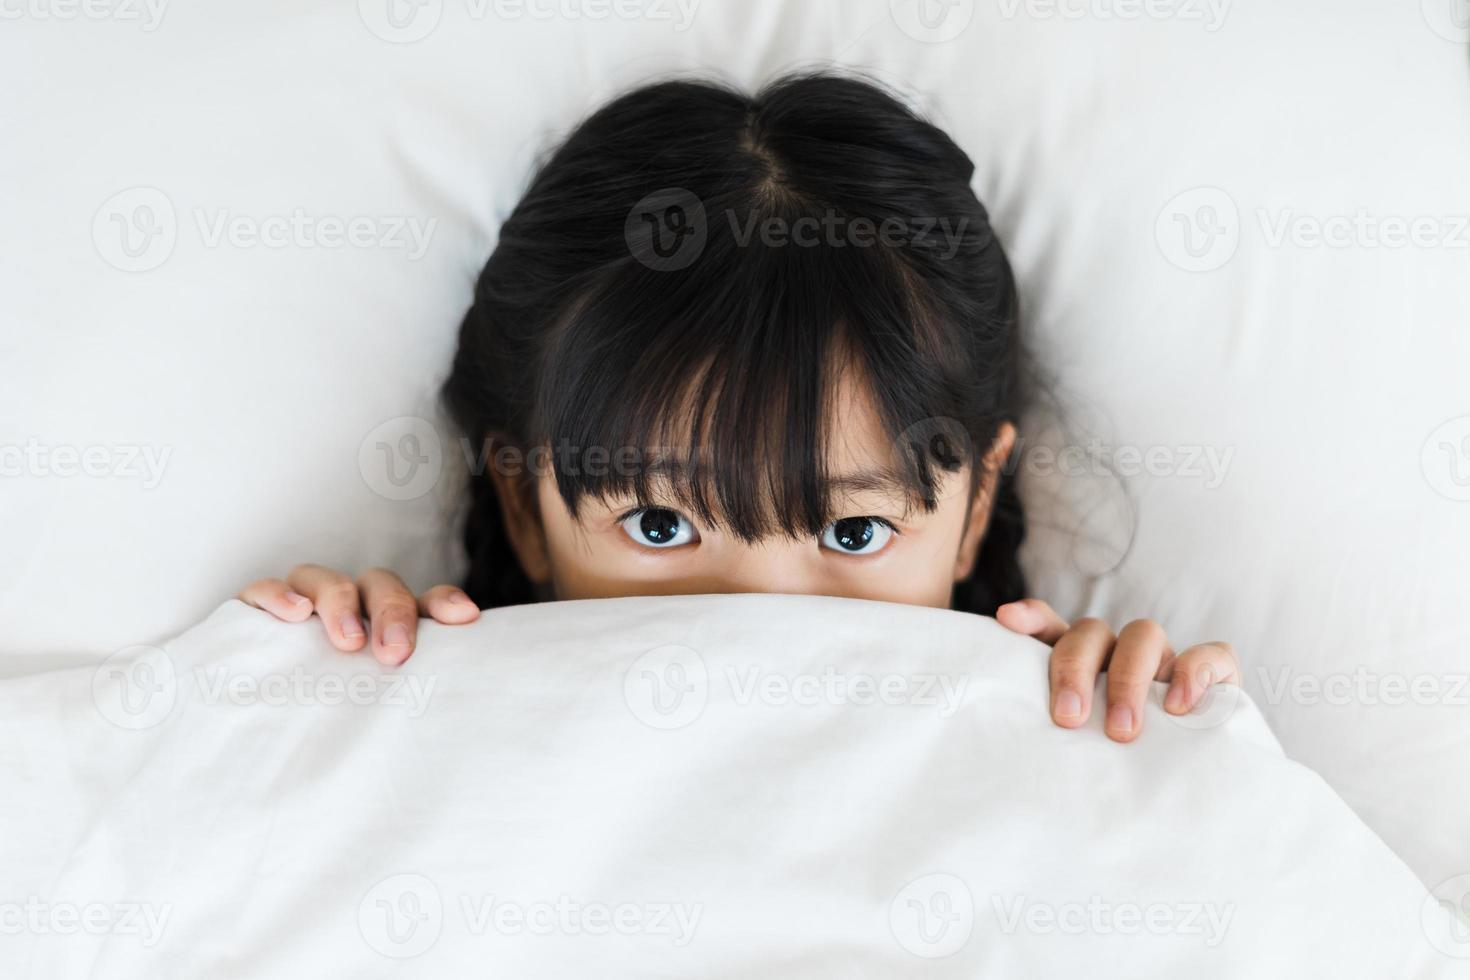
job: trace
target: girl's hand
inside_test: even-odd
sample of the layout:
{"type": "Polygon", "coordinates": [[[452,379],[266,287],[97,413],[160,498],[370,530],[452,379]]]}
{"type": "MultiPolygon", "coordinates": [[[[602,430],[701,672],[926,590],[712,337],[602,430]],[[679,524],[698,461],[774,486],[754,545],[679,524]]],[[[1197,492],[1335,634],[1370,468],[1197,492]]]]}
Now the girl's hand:
{"type": "Polygon", "coordinates": [[[1163,705],[1174,716],[1189,713],[1213,683],[1239,683],[1239,663],[1231,645],[1221,642],[1198,644],[1175,656],[1162,627],[1152,620],[1136,620],[1126,625],[1116,636],[1102,620],[1086,618],[1069,625],[1044,602],[1031,598],[1000,606],[995,618],[1009,630],[1037,638],[1054,648],[1049,663],[1052,717],[1058,726],[1076,729],[1089,718],[1096,677],[1102,670],[1108,672],[1105,732],[1116,742],[1130,742],[1140,732],[1144,703],[1151,681],[1168,681],[1170,685],[1163,705]]]}
{"type": "Polygon", "coordinates": [[[237,598],[288,622],[303,622],[314,614],[320,617],[330,642],[342,652],[360,651],[368,642],[368,627],[372,633],[371,648],[375,658],[387,666],[401,665],[414,650],[418,618],[422,615],[444,624],[464,624],[476,620],[481,612],[462,590],[445,584],[430,589],[417,599],[398,577],[386,569],[374,568],[362,574],[356,581],[344,574],[318,565],[307,564],[294,567],[285,580],[263,579],[248,585],[237,598]]]}

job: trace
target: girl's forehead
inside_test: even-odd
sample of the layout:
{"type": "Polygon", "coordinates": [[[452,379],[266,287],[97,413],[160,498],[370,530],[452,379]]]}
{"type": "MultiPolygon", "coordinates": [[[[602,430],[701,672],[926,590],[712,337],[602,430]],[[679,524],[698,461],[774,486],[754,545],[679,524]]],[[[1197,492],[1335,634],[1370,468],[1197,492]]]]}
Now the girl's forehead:
{"type": "MultiPolygon", "coordinates": [[[[904,464],[899,455],[900,447],[885,428],[868,384],[855,369],[834,372],[822,421],[824,429],[822,447],[823,491],[827,496],[837,498],[869,494],[906,497],[912,494],[912,484],[903,477],[904,464]]],[[[653,471],[659,476],[674,480],[689,476],[690,447],[686,446],[669,454],[666,467],[655,464],[653,471]]],[[[751,470],[764,470],[780,464],[780,459],[761,458],[742,461],[751,470]]],[[[719,465],[705,456],[701,461],[707,465],[719,465]]]]}
{"type": "MultiPolygon", "coordinates": [[[[870,381],[852,359],[851,352],[840,346],[832,355],[821,379],[820,441],[825,467],[834,473],[872,469],[891,465],[897,448],[880,415],[870,381]]],[[[765,403],[751,415],[735,419],[721,417],[718,413],[732,408],[720,398],[718,386],[712,392],[702,387],[713,365],[704,363],[659,410],[651,414],[659,421],[650,428],[658,445],[634,447],[671,466],[692,463],[696,457],[704,458],[703,447],[709,447],[711,434],[732,422],[745,429],[764,428],[769,438],[762,440],[775,454],[795,437],[789,416],[765,403]],[[700,434],[697,440],[693,433],[698,427],[700,434]]],[[[764,459],[751,459],[750,464],[761,464],[764,459]]]]}
{"type": "MultiPolygon", "coordinates": [[[[895,455],[899,448],[884,425],[869,380],[849,361],[842,361],[832,366],[824,382],[824,402],[821,417],[822,464],[833,477],[885,474],[897,469],[895,455]]],[[[686,401],[678,411],[686,422],[671,428],[684,430],[674,454],[691,451],[687,422],[694,414],[692,404],[686,401]]],[[[768,442],[773,455],[777,455],[784,441],[790,439],[792,433],[778,430],[768,442]]],[[[765,416],[764,423],[777,430],[788,420],[773,411],[765,416]]],[[[759,466],[772,462],[766,459],[750,459],[749,465],[759,466]]],[[[706,428],[716,426],[719,420],[705,416],[706,428]]],[[[754,425],[754,420],[739,420],[754,425]]]]}
{"type": "Polygon", "coordinates": [[[852,371],[843,371],[836,379],[825,421],[827,431],[825,441],[827,469],[834,474],[852,473],[892,466],[896,449],[879,415],[869,386],[852,371]]]}

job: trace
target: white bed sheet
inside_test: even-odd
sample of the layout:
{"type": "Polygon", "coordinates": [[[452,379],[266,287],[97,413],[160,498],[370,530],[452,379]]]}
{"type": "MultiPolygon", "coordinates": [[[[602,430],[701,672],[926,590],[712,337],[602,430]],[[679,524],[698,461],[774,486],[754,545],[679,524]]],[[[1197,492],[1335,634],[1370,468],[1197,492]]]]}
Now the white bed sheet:
{"type": "Polygon", "coordinates": [[[1111,744],[1096,725],[1068,733],[1046,718],[1046,650],[987,619],[945,611],[813,597],[729,596],[589,601],[497,610],[470,627],[423,625],[418,653],[398,672],[330,649],[316,624],[286,625],[233,600],[172,643],[122,652],[101,666],[0,681],[0,976],[48,978],[526,976],[797,976],[1361,978],[1464,977],[1470,940],[1410,870],[1311,772],[1287,760],[1249,699],[1228,693],[1177,722],[1150,703],[1143,736],[1130,747],[1111,744]]]}

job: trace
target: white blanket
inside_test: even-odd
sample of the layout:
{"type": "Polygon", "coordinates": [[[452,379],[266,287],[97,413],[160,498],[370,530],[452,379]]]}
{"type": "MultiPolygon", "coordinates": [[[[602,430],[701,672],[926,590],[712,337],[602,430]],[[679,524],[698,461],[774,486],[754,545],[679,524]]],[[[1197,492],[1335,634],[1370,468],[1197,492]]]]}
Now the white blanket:
{"type": "Polygon", "coordinates": [[[779,595],[586,601],[494,611],[471,627],[422,626],[417,654],[397,672],[329,649],[316,622],[288,626],[233,601],[164,648],[124,651],[101,666],[0,682],[0,976],[57,978],[793,976],[1391,978],[1464,976],[1470,944],[1420,882],[1312,773],[1287,760],[1247,699],[1226,694],[1179,722],[1151,703],[1143,736],[1130,747],[1109,743],[1096,724],[1076,733],[1053,728],[1046,715],[1046,650],[977,616],[873,603],[779,595]]]}

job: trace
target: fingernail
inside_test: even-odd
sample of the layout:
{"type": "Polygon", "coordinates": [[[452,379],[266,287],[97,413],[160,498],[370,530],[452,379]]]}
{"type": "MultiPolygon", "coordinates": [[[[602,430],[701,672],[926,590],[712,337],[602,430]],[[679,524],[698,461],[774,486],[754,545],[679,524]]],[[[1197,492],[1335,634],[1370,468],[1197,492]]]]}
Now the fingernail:
{"type": "Polygon", "coordinates": [[[304,604],[308,604],[310,600],[306,597],[292,590],[287,590],[284,595],[285,599],[292,605],[296,607],[300,607],[304,604]]]}
{"type": "Polygon", "coordinates": [[[383,636],[383,642],[385,646],[394,647],[405,647],[409,645],[409,633],[404,625],[395,623],[387,627],[383,636]]]}
{"type": "Polygon", "coordinates": [[[1134,714],[1131,708],[1124,704],[1115,704],[1109,708],[1106,719],[1106,727],[1111,731],[1122,733],[1132,733],[1134,726],[1134,714]]]}
{"type": "Polygon", "coordinates": [[[452,603],[473,606],[477,605],[466,595],[462,593],[454,593],[450,598],[452,603]]]}
{"type": "Polygon", "coordinates": [[[1173,711],[1182,711],[1186,703],[1186,681],[1180,680],[1171,685],[1166,696],[1165,708],[1173,711]]]}
{"type": "Polygon", "coordinates": [[[1081,717],[1082,709],[1082,702],[1079,694],[1075,691],[1068,689],[1064,689],[1057,694],[1055,709],[1055,716],[1060,720],[1076,720],[1081,717]]]}
{"type": "Polygon", "coordinates": [[[360,621],[356,615],[351,613],[346,613],[341,617],[340,624],[341,631],[344,637],[348,639],[356,639],[364,636],[364,630],[360,621]]]}
{"type": "Polygon", "coordinates": [[[1215,677],[1213,668],[1208,665],[1203,665],[1198,673],[1200,689],[1206,691],[1215,683],[1215,677]]]}

